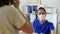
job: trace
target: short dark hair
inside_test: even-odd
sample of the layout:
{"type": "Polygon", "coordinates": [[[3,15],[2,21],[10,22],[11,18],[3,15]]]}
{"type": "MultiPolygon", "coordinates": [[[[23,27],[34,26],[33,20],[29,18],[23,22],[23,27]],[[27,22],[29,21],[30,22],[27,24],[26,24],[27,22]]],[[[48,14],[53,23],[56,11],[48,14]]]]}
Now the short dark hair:
{"type": "Polygon", "coordinates": [[[0,0],[0,7],[4,6],[5,5],[9,5],[10,2],[11,4],[12,0],[0,0]]]}
{"type": "Polygon", "coordinates": [[[43,9],[46,13],[46,11],[45,8],[41,7],[37,10],[43,9]]]}

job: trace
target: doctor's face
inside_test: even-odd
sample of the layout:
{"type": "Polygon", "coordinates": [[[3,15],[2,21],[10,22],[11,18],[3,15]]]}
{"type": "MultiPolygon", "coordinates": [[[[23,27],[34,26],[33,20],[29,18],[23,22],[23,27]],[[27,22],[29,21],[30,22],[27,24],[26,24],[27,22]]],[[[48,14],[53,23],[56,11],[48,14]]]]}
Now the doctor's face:
{"type": "Polygon", "coordinates": [[[45,20],[46,16],[46,11],[43,9],[39,9],[38,12],[38,17],[40,20],[41,21],[45,20]]]}
{"type": "Polygon", "coordinates": [[[38,15],[44,14],[45,16],[46,14],[46,13],[43,9],[39,9],[41,10],[38,10],[38,15]]]}

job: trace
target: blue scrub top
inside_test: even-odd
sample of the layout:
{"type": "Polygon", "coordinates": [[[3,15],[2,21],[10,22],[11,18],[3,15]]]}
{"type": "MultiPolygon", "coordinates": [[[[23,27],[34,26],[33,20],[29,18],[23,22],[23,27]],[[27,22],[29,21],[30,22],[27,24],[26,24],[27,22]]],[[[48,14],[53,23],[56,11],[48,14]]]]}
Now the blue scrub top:
{"type": "Polygon", "coordinates": [[[41,25],[39,19],[36,19],[33,23],[34,32],[40,34],[51,34],[51,32],[49,31],[54,30],[54,28],[53,23],[50,22],[46,20],[46,22],[41,25]]]}

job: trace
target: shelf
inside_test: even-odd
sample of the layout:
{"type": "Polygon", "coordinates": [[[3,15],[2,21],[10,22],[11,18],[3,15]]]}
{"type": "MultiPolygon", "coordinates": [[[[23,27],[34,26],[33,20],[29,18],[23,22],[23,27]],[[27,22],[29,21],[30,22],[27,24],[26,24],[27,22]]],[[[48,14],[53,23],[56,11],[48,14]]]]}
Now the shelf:
{"type": "Polygon", "coordinates": [[[23,6],[38,6],[40,4],[26,4],[23,6]]]}

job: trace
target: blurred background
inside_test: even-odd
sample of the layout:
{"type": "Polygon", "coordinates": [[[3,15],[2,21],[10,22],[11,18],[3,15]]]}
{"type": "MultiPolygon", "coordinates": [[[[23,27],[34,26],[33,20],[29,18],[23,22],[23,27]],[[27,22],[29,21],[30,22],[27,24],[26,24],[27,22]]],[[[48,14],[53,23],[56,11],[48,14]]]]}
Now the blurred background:
{"type": "MultiPolygon", "coordinates": [[[[55,28],[56,34],[60,34],[60,0],[20,0],[20,6],[19,7],[23,14],[29,19],[32,24],[33,24],[33,21],[38,18],[36,14],[37,14],[37,8],[40,6],[45,8],[47,12],[47,14],[46,19],[53,23],[55,28]]],[[[22,31],[19,31],[20,34],[22,31]]]]}

